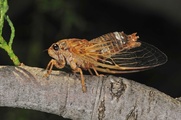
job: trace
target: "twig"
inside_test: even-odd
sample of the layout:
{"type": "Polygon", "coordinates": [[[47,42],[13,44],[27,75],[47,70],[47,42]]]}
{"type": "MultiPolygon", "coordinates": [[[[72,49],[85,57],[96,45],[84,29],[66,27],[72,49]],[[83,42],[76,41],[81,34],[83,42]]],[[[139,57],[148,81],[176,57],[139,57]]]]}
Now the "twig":
{"type": "Polygon", "coordinates": [[[80,77],[79,75],[73,75],[58,71],[53,71],[49,78],[44,78],[45,71],[40,68],[24,66],[19,67],[9,66],[0,66],[0,106],[16,107],[21,108],[37,110],[62,116],[66,118],[84,120],[105,120],[103,119],[112,120],[124,120],[122,119],[130,120],[134,119],[145,120],[150,120],[154,119],[163,120],[176,120],[181,118],[181,103],[180,101],[160,92],[157,90],[124,78],[111,76],[98,77],[96,76],[85,76],[86,80],[87,92],[83,93],[81,88],[80,77]]]}

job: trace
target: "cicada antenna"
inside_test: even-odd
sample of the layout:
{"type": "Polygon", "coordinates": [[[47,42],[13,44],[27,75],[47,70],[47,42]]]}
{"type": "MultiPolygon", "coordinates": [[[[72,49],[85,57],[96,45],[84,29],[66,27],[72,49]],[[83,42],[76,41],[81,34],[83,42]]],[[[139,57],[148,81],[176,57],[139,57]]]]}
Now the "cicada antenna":
{"type": "Polygon", "coordinates": [[[48,50],[48,49],[46,49],[41,52],[49,51],[48,50]]]}

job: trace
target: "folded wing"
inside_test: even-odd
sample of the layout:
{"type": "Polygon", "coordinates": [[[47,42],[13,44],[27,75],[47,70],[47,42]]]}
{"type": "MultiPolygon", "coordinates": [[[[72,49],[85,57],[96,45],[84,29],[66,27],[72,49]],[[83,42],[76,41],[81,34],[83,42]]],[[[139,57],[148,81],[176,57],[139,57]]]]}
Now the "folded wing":
{"type": "Polygon", "coordinates": [[[157,48],[147,43],[139,41],[137,41],[138,36],[135,35],[137,34],[127,35],[122,32],[115,32],[113,33],[109,33],[98,38],[94,39],[90,41],[91,45],[90,46],[86,48],[86,53],[83,58],[84,60],[88,61],[92,64],[93,64],[94,68],[98,71],[109,73],[127,73],[140,71],[155,67],[164,64],[167,60],[167,59],[166,55],[157,48]]]}

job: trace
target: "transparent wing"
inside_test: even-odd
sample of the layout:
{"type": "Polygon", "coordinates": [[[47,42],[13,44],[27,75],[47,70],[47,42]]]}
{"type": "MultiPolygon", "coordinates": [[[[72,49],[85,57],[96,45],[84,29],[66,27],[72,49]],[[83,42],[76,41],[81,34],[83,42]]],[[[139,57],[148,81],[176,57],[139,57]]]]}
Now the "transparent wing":
{"type": "MultiPolygon", "coordinates": [[[[126,73],[131,72],[135,72],[148,69],[151,68],[164,64],[167,60],[167,59],[166,55],[157,48],[152,45],[142,42],[140,47],[137,47],[132,49],[121,51],[121,52],[116,54],[105,60],[104,61],[106,62],[101,62],[101,59],[99,62],[109,65],[109,66],[107,66],[108,70],[106,71],[112,71],[120,73],[126,73]],[[109,67],[110,66],[115,66],[117,67],[109,67]]],[[[105,72],[102,70],[104,67],[104,65],[96,66],[97,70],[105,72]]]]}
{"type": "Polygon", "coordinates": [[[163,64],[167,61],[167,59],[166,55],[157,48],[152,45],[151,45],[147,43],[141,42],[141,46],[131,49],[123,51],[119,53],[112,56],[110,60],[108,59],[106,60],[114,62],[120,66],[131,67],[147,67],[145,66],[154,67],[163,64]]]}
{"type": "Polygon", "coordinates": [[[104,72],[113,73],[127,73],[140,71],[155,67],[164,64],[167,60],[167,59],[166,55],[157,48],[152,45],[142,42],[140,46],[132,49],[126,50],[121,51],[121,52],[111,56],[110,58],[103,59],[99,59],[95,64],[99,65],[95,67],[96,69],[96,70],[104,72]]]}
{"type": "MultiPolygon", "coordinates": [[[[123,41],[121,41],[117,38],[121,37],[124,38],[121,36],[115,36],[115,34],[111,33],[110,33],[97,38],[92,40],[90,43],[94,43],[88,47],[87,48],[86,53],[83,57],[85,61],[89,61],[92,65],[93,63],[94,68],[98,71],[109,73],[125,73],[136,72],[144,70],[158,66],[164,64],[167,60],[167,59],[166,55],[157,48],[147,43],[139,41],[132,41],[126,40],[129,38],[120,39],[123,41]],[[125,42],[125,44],[122,43],[125,42]]],[[[119,34],[123,35],[120,31],[119,34]]],[[[126,34],[124,37],[126,36],[127,38],[126,34]]]]}

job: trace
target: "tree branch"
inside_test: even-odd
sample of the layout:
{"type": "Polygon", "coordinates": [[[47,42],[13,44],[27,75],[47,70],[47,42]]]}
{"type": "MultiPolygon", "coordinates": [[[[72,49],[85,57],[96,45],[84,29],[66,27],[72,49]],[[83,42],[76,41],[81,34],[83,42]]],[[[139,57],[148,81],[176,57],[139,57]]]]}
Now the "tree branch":
{"type": "Polygon", "coordinates": [[[19,67],[11,66],[0,66],[0,106],[16,107],[21,108],[37,110],[62,116],[66,118],[84,120],[88,120],[121,119],[125,119],[130,120],[135,119],[144,120],[153,119],[166,120],[164,119],[172,120],[181,119],[181,102],[177,99],[172,98],[154,89],[127,79],[119,77],[109,76],[100,77],[94,76],[85,76],[87,89],[87,93],[83,93],[81,87],[80,79],[79,75],[77,76],[68,74],[64,72],[57,71],[53,71],[49,78],[44,78],[43,75],[47,72],[40,68],[24,66],[19,67]]]}

